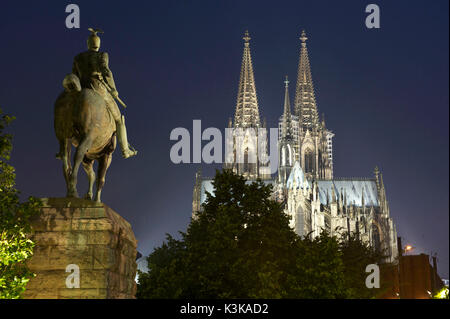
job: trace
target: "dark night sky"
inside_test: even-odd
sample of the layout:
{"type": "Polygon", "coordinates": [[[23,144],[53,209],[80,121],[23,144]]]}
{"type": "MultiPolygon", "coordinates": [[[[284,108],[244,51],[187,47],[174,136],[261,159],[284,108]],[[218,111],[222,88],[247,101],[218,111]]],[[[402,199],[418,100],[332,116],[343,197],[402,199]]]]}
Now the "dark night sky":
{"type": "MultiPolygon", "coordinates": [[[[139,250],[146,255],[163,242],[165,234],[185,230],[190,218],[194,176],[199,164],[172,164],[168,155],[173,142],[168,137],[173,128],[184,127],[192,131],[192,119],[201,119],[203,128],[212,127],[224,128],[229,117],[234,114],[243,44],[242,35],[247,27],[252,38],[251,45],[260,112],[274,128],[282,111],[284,75],[295,80],[300,44],[298,38],[303,27],[307,30],[309,52],[319,111],[325,113],[327,126],[335,132],[334,145],[335,176],[352,177],[372,177],[375,165],[379,166],[383,174],[392,216],[404,241],[416,247],[416,252],[437,253],[440,273],[446,279],[449,274],[449,82],[448,1],[375,1],[381,8],[381,30],[365,29],[365,7],[370,1],[76,1],[81,10],[81,29],[67,29],[65,7],[69,2],[55,1],[1,2],[0,35],[2,42],[0,65],[0,107],[18,118],[10,130],[14,135],[13,164],[17,171],[17,184],[23,196],[56,197],[66,195],[60,162],[54,158],[58,145],[53,130],[53,103],[60,91],[63,76],[71,71],[72,57],[85,49],[88,26],[103,28],[102,49],[110,53],[110,66],[114,74],[120,95],[129,106],[125,111],[130,141],[140,151],[136,158],[124,160],[116,150],[103,194],[103,201],[118,212],[131,223],[139,243],[139,250]]],[[[81,170],[79,182],[80,195],[87,189],[85,174],[81,170]]],[[[204,173],[212,175],[216,166],[203,165],[204,173]]],[[[295,94],[291,85],[291,100],[295,94]]]]}

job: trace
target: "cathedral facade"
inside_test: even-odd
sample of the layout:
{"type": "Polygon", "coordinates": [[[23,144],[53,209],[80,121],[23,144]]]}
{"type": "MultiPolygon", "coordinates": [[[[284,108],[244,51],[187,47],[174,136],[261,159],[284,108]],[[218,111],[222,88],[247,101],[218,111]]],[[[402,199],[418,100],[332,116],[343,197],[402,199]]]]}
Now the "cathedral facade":
{"type": "MultiPolygon", "coordinates": [[[[291,226],[299,236],[318,236],[322,230],[327,230],[331,235],[340,236],[347,232],[355,233],[364,241],[387,254],[387,261],[394,261],[398,254],[396,229],[390,214],[383,178],[379,169],[375,167],[374,176],[366,178],[336,178],[333,174],[333,132],[326,127],[324,116],[319,119],[307,47],[307,36],[303,30],[300,37],[300,49],[294,105],[292,110],[289,95],[289,82],[287,78],[284,83],[285,89],[284,103],[278,126],[278,171],[272,175],[266,161],[260,161],[267,157],[267,139],[265,122],[261,124],[250,47],[250,37],[247,31],[244,36],[244,48],[234,121],[230,118],[228,126],[232,134],[226,147],[232,151],[227,152],[224,167],[244,176],[249,182],[258,178],[274,187],[273,198],[283,203],[285,213],[291,217],[291,226]],[[257,154],[263,154],[253,158],[257,154]]],[[[201,210],[201,205],[206,199],[206,192],[213,193],[212,179],[203,177],[199,171],[196,175],[193,196],[192,217],[201,210]]]]}

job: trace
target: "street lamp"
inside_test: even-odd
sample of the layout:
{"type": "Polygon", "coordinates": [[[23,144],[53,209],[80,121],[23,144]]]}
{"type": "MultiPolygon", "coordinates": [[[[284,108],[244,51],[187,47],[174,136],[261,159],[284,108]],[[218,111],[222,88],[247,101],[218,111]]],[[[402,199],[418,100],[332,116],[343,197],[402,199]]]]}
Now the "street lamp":
{"type": "Polygon", "coordinates": [[[408,251],[414,250],[412,249],[415,248],[411,245],[406,245],[404,248],[405,255],[408,251]]]}

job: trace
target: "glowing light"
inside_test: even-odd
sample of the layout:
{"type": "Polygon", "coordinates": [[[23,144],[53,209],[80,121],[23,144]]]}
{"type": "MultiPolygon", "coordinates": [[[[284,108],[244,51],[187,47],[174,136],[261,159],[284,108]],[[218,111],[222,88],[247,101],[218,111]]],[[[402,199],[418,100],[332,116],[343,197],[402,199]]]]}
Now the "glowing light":
{"type": "Polygon", "coordinates": [[[441,289],[434,297],[434,298],[441,299],[449,299],[449,288],[447,287],[445,287],[441,289]]]}

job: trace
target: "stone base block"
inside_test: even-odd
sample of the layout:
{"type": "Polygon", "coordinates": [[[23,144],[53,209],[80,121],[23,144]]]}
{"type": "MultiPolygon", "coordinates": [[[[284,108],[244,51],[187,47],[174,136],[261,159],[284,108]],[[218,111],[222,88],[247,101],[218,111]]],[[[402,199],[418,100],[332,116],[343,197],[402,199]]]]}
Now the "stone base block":
{"type": "Polygon", "coordinates": [[[70,198],[49,198],[43,200],[44,204],[40,214],[32,220],[33,238],[36,244],[33,256],[28,263],[29,267],[36,275],[27,285],[23,298],[34,299],[123,298],[135,298],[136,288],[135,277],[137,267],[136,263],[137,243],[130,224],[108,206],[87,200],[70,198]],[[72,277],[76,274],[72,271],[66,272],[68,265],[75,265],[79,270],[79,288],[67,288],[66,279],[70,276],[69,287],[75,282],[72,277]]]}

